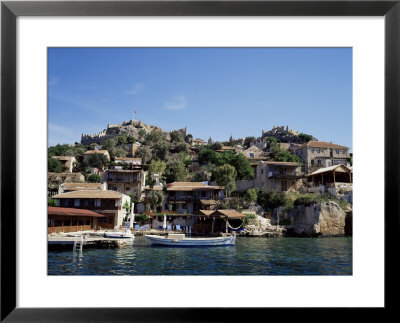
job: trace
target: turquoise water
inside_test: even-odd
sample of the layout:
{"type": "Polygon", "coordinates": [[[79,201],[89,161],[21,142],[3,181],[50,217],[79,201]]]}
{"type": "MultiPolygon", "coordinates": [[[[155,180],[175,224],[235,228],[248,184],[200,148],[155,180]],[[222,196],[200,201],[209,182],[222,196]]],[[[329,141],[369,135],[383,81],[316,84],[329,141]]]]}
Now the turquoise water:
{"type": "Polygon", "coordinates": [[[115,249],[84,249],[81,255],[77,252],[67,251],[48,251],[48,275],[55,275],[352,275],[352,238],[345,237],[337,238],[269,238],[237,237],[235,246],[219,247],[178,248],[170,247],[150,247],[144,237],[137,236],[133,245],[115,249]]]}

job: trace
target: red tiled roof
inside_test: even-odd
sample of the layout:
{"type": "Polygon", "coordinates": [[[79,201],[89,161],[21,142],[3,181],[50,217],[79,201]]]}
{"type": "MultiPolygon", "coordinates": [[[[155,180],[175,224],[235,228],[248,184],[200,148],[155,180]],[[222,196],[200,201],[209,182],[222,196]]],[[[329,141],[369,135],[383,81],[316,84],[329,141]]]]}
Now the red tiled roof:
{"type": "Polygon", "coordinates": [[[48,215],[52,215],[73,216],[82,216],[101,217],[105,217],[105,216],[95,212],[89,210],[83,209],[70,208],[58,207],[48,207],[48,215]]]}
{"type": "Polygon", "coordinates": [[[324,148],[343,149],[348,149],[348,147],[335,144],[327,142],[317,141],[311,141],[307,143],[300,146],[296,148],[293,149],[296,150],[300,149],[304,147],[317,148],[324,148]]]}
{"type": "Polygon", "coordinates": [[[272,165],[290,166],[296,166],[294,167],[301,166],[299,163],[293,162],[288,162],[272,161],[261,161],[263,164],[272,165]]]}

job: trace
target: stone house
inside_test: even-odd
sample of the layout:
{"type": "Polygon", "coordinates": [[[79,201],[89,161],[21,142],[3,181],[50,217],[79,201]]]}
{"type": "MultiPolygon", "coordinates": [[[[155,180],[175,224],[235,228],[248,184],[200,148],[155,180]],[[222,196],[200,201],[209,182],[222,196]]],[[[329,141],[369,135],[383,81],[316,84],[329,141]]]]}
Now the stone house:
{"type": "Polygon", "coordinates": [[[108,151],[106,150],[89,150],[84,153],[83,162],[87,164],[90,156],[93,154],[100,154],[104,155],[107,159],[109,162],[110,160],[110,156],[108,151]]]}
{"type": "Polygon", "coordinates": [[[350,159],[349,148],[344,146],[326,142],[315,141],[311,141],[293,150],[294,154],[298,155],[301,159],[302,162],[305,167],[305,172],[309,174],[323,167],[327,167],[335,165],[343,164],[350,167],[350,159]]]}
{"type": "Polygon", "coordinates": [[[301,165],[297,163],[293,162],[262,161],[260,161],[257,168],[256,179],[256,185],[269,191],[295,191],[299,189],[302,185],[301,180],[303,176],[301,169],[301,165]]]}
{"type": "Polygon", "coordinates": [[[170,205],[171,211],[175,211],[180,214],[186,213],[191,214],[203,208],[204,200],[209,200],[218,201],[224,198],[224,187],[208,185],[201,182],[173,182],[167,186],[166,206],[170,205]]]}
{"type": "Polygon", "coordinates": [[[89,210],[105,216],[97,219],[97,225],[103,228],[113,229],[122,225],[125,214],[123,207],[127,201],[130,206],[131,201],[130,197],[121,193],[107,190],[103,191],[93,190],[80,190],[59,194],[51,197],[57,201],[57,207],[84,209],[89,210]]]}
{"type": "Polygon", "coordinates": [[[140,169],[124,170],[120,167],[116,167],[113,169],[108,169],[104,171],[103,177],[103,181],[107,183],[107,188],[110,190],[119,192],[125,194],[134,194],[137,196],[141,197],[141,194],[144,189],[145,185],[145,174],[144,170],[140,169]]]}
{"type": "Polygon", "coordinates": [[[76,158],[73,156],[52,156],[52,158],[60,161],[61,163],[62,172],[68,173],[72,173],[73,171],[74,163],[76,162],[76,158]]]}

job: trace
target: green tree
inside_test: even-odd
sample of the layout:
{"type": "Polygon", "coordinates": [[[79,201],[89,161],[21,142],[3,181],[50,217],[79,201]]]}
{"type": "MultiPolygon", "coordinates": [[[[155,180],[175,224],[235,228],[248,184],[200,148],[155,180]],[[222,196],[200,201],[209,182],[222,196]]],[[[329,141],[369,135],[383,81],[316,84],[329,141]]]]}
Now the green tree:
{"type": "Polygon", "coordinates": [[[153,152],[152,157],[157,159],[165,160],[167,156],[168,152],[168,146],[167,142],[162,140],[162,141],[157,142],[153,147],[153,152]]]}
{"type": "Polygon", "coordinates": [[[96,153],[94,153],[90,155],[88,159],[88,165],[91,167],[102,168],[108,165],[108,159],[102,154],[96,153]]]}
{"type": "Polygon", "coordinates": [[[257,139],[253,136],[249,136],[245,138],[244,143],[244,147],[248,148],[249,146],[250,148],[250,143],[256,140],[257,139]]]}
{"type": "Polygon", "coordinates": [[[184,135],[181,131],[177,130],[175,130],[170,132],[170,136],[171,142],[176,142],[181,143],[179,142],[184,142],[184,135]]]}
{"type": "Polygon", "coordinates": [[[62,165],[60,161],[56,159],[50,157],[49,159],[48,157],[48,170],[49,172],[53,172],[60,173],[62,170],[62,165]]]}
{"type": "Polygon", "coordinates": [[[138,136],[140,140],[143,140],[146,136],[146,131],[143,129],[139,129],[138,132],[138,136]]]}
{"type": "Polygon", "coordinates": [[[210,147],[213,143],[212,139],[210,136],[208,140],[208,145],[210,145],[210,147]]]}
{"type": "Polygon", "coordinates": [[[169,183],[183,181],[186,179],[187,174],[184,162],[183,161],[179,159],[179,160],[174,159],[167,162],[165,171],[164,175],[167,183],[169,183]]]}
{"type": "Polygon", "coordinates": [[[198,155],[200,165],[201,164],[206,164],[210,162],[213,163],[215,160],[217,152],[211,149],[201,149],[198,155]]]}
{"type": "Polygon", "coordinates": [[[135,157],[137,158],[141,158],[143,164],[147,164],[151,159],[152,158],[152,154],[151,149],[145,146],[141,146],[139,147],[138,147],[135,153],[135,157]]]}
{"type": "Polygon", "coordinates": [[[313,140],[313,136],[311,135],[306,134],[302,133],[301,132],[298,136],[304,144],[305,143],[306,143],[313,140]]]}
{"type": "Polygon", "coordinates": [[[261,205],[264,210],[272,210],[280,206],[281,206],[285,205],[286,201],[285,193],[281,192],[271,191],[267,191],[260,189],[262,190],[258,190],[257,195],[257,202],[261,205]]]}
{"type": "Polygon", "coordinates": [[[87,181],[90,183],[101,183],[102,181],[102,177],[98,174],[91,174],[90,176],[89,174],[87,181]]]}
{"type": "Polygon", "coordinates": [[[153,130],[147,137],[145,141],[147,145],[152,146],[154,146],[160,142],[164,141],[164,136],[161,132],[157,130],[153,130]]]}
{"type": "Polygon", "coordinates": [[[212,176],[219,186],[224,186],[227,194],[229,196],[231,192],[235,190],[236,189],[235,182],[237,174],[236,170],[233,166],[226,164],[215,168],[212,173],[212,176]]]}
{"type": "Polygon", "coordinates": [[[212,144],[212,149],[215,150],[220,150],[222,147],[223,146],[221,142],[216,142],[212,144]]]}
{"type": "Polygon", "coordinates": [[[288,162],[293,162],[300,163],[301,161],[300,157],[297,155],[296,155],[284,150],[280,150],[276,156],[274,158],[275,161],[288,162]]]}
{"type": "Polygon", "coordinates": [[[55,206],[53,207],[57,206],[57,201],[51,198],[48,198],[48,206],[55,206]]]}
{"type": "Polygon", "coordinates": [[[157,174],[160,176],[164,173],[166,167],[166,163],[163,161],[158,159],[156,160],[152,160],[150,164],[148,172],[152,175],[157,174]]]}
{"type": "Polygon", "coordinates": [[[253,188],[251,188],[247,190],[244,196],[244,199],[248,202],[256,202],[257,200],[257,190],[253,188]]]}
{"type": "Polygon", "coordinates": [[[241,154],[236,154],[238,155],[233,155],[233,156],[230,162],[231,165],[234,166],[237,172],[237,178],[238,180],[249,179],[253,178],[254,174],[254,170],[250,163],[245,156],[241,154]]]}
{"type": "Polygon", "coordinates": [[[156,211],[157,207],[161,207],[164,200],[164,195],[162,191],[151,191],[149,195],[149,201],[154,210],[156,211]]]}
{"type": "Polygon", "coordinates": [[[186,142],[182,141],[183,142],[176,142],[173,146],[175,152],[177,153],[184,152],[188,153],[189,151],[189,146],[186,142]]]}
{"type": "Polygon", "coordinates": [[[193,139],[193,135],[192,134],[188,134],[185,138],[185,142],[188,143],[190,143],[193,139]]]}

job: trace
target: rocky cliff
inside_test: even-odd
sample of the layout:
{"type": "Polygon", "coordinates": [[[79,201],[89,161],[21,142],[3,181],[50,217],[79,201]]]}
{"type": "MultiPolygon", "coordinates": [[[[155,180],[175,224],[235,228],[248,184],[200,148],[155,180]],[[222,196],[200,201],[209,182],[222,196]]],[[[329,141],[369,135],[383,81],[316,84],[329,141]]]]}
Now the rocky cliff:
{"type": "Polygon", "coordinates": [[[304,205],[296,206],[293,212],[292,225],[287,227],[286,235],[291,236],[341,236],[345,234],[345,224],[346,214],[337,203],[330,201],[328,202],[323,202],[316,204],[312,204],[308,206],[304,205]]]}

